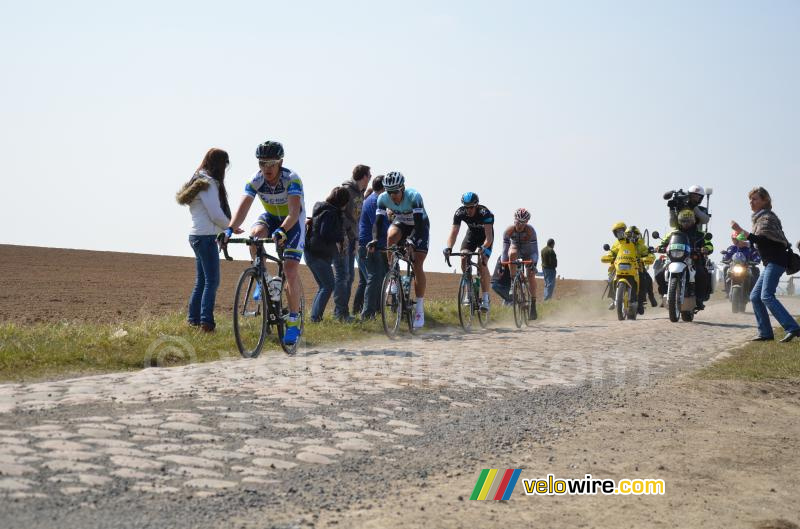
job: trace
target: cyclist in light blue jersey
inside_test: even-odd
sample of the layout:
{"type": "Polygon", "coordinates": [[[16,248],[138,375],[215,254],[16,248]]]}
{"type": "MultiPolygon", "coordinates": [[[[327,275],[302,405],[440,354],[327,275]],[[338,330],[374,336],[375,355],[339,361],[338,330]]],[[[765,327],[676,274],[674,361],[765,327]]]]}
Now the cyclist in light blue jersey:
{"type": "MultiPolygon", "coordinates": [[[[279,142],[267,141],[257,146],[256,155],[258,160],[259,170],[245,187],[245,193],[226,232],[226,237],[230,237],[232,233],[242,233],[240,226],[244,220],[256,196],[260,199],[265,210],[252,227],[250,233],[252,237],[267,238],[271,237],[283,250],[287,297],[290,312],[284,337],[284,344],[291,345],[297,342],[301,333],[298,323],[302,291],[298,274],[298,267],[303,253],[305,236],[305,216],[304,199],[302,182],[297,174],[282,165],[284,153],[283,147],[279,142]]],[[[257,287],[255,295],[256,299],[262,294],[257,287]]],[[[251,255],[255,257],[255,248],[251,246],[251,255]]]]}
{"type": "Polygon", "coordinates": [[[373,226],[373,239],[368,245],[369,251],[373,251],[376,247],[385,222],[389,222],[387,210],[393,213],[394,219],[387,232],[387,246],[395,245],[406,239],[415,246],[413,261],[415,273],[416,312],[413,326],[420,329],[424,324],[424,298],[426,286],[426,278],[423,266],[428,252],[429,240],[429,221],[421,195],[415,190],[404,186],[404,176],[399,172],[389,172],[383,180],[385,191],[379,196],[377,201],[376,220],[373,226]]]}

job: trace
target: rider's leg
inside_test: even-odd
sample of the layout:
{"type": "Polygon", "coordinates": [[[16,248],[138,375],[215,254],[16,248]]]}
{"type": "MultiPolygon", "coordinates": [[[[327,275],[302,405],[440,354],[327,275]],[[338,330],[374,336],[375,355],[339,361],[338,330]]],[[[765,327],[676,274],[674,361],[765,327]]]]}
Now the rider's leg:
{"type": "Polygon", "coordinates": [[[490,279],[491,277],[488,268],[488,259],[484,256],[480,256],[479,275],[480,273],[481,292],[484,294],[488,294],[490,286],[490,279]]]}
{"type": "Polygon", "coordinates": [[[290,312],[296,314],[300,312],[300,301],[302,293],[298,271],[299,261],[286,259],[284,263],[284,271],[286,278],[287,295],[290,312]]]}
{"type": "Polygon", "coordinates": [[[536,302],[536,282],[535,278],[536,274],[536,268],[532,265],[525,265],[528,266],[528,281],[531,294],[529,317],[530,320],[536,320],[538,316],[537,317],[536,302]]]}

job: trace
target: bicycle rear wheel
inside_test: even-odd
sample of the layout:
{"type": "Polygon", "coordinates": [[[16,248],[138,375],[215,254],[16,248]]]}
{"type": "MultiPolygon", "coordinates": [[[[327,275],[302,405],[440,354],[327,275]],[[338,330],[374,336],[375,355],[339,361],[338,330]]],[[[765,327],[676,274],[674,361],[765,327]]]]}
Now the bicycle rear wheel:
{"type": "Polygon", "coordinates": [[[293,344],[289,345],[285,344],[283,340],[290,311],[289,306],[288,295],[285,286],[285,277],[282,283],[280,303],[272,302],[273,308],[278,315],[276,324],[278,337],[282,348],[286,354],[293,355],[295,354],[302,339],[304,330],[304,295],[302,285],[298,278],[298,283],[300,286],[300,309],[297,324],[300,330],[300,338],[293,344]]]}
{"type": "Polygon", "coordinates": [[[485,311],[481,309],[481,304],[482,302],[480,294],[480,290],[473,288],[473,295],[474,299],[473,308],[475,313],[477,314],[480,325],[483,329],[487,328],[489,320],[489,308],[485,311]]]}
{"type": "Polygon", "coordinates": [[[459,319],[462,327],[465,332],[470,332],[472,328],[472,321],[474,301],[473,298],[473,290],[471,282],[466,274],[463,275],[459,286],[457,302],[459,319]]]}
{"type": "Polygon", "coordinates": [[[404,307],[403,292],[399,275],[395,271],[390,271],[384,278],[381,294],[381,316],[384,329],[388,337],[393,338],[395,337],[399,329],[401,321],[404,315],[404,307]]]}
{"type": "Polygon", "coordinates": [[[266,286],[263,282],[259,269],[252,267],[245,270],[240,277],[236,289],[233,310],[233,327],[236,344],[241,356],[247,358],[253,358],[258,356],[262,350],[267,333],[268,320],[267,303],[266,305],[267,293],[266,286]],[[259,300],[254,300],[253,295],[257,284],[261,284],[261,294],[259,300]]]}

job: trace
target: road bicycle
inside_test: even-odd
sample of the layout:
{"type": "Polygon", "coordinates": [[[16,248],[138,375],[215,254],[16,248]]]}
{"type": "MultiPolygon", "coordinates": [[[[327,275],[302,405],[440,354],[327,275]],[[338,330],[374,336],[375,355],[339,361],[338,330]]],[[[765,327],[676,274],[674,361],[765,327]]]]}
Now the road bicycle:
{"type": "Polygon", "coordinates": [[[505,265],[512,264],[516,265],[516,273],[512,281],[512,303],[515,323],[517,328],[521,328],[523,324],[529,325],[529,321],[531,302],[532,297],[529,286],[528,277],[527,265],[531,264],[533,260],[524,260],[519,258],[514,261],[506,261],[501,263],[505,265]]]}
{"type": "Polygon", "coordinates": [[[481,293],[479,264],[473,261],[472,257],[477,256],[480,260],[483,252],[462,252],[445,255],[446,264],[451,268],[450,257],[466,257],[465,265],[459,285],[457,302],[459,319],[462,327],[466,332],[471,332],[473,322],[476,317],[481,327],[486,329],[489,319],[489,311],[481,309],[481,293]],[[476,271],[473,276],[473,267],[476,271]]]}
{"type": "MultiPolygon", "coordinates": [[[[271,334],[274,326],[282,349],[291,356],[296,353],[300,340],[289,346],[282,341],[286,331],[289,312],[284,265],[283,248],[276,247],[277,256],[269,255],[263,246],[267,244],[275,244],[272,239],[248,238],[229,239],[227,243],[238,243],[256,247],[256,254],[252,265],[243,271],[236,286],[233,308],[233,327],[236,343],[241,355],[246,358],[255,358],[261,353],[267,336],[271,334]],[[266,266],[268,261],[276,262],[279,273],[275,276],[270,276],[266,266]]],[[[297,324],[302,334],[304,327],[304,299],[301,286],[300,299],[301,305],[297,324]]],[[[226,260],[232,260],[227,252],[227,246],[222,246],[226,260]]]]}
{"type": "Polygon", "coordinates": [[[384,330],[388,337],[395,338],[401,325],[402,319],[406,320],[410,333],[414,334],[415,299],[412,299],[412,288],[415,276],[413,261],[414,245],[407,241],[402,245],[394,245],[386,249],[392,254],[391,264],[383,282],[381,294],[381,314],[384,330]],[[405,262],[405,271],[402,270],[401,262],[405,262]]]}

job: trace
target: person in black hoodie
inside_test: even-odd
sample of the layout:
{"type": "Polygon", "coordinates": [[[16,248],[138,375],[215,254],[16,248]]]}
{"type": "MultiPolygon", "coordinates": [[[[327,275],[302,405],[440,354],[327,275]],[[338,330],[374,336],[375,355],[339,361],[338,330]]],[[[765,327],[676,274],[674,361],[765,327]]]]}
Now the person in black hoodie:
{"type": "Polygon", "coordinates": [[[350,198],[348,190],[344,187],[335,187],[324,202],[317,202],[313,207],[311,226],[308,232],[304,255],[306,262],[314,277],[319,287],[313,301],[310,319],[313,323],[321,321],[326,306],[334,290],[335,280],[332,266],[334,258],[341,254],[341,247],[345,237],[343,224],[344,218],[344,209],[347,205],[350,198]]]}

